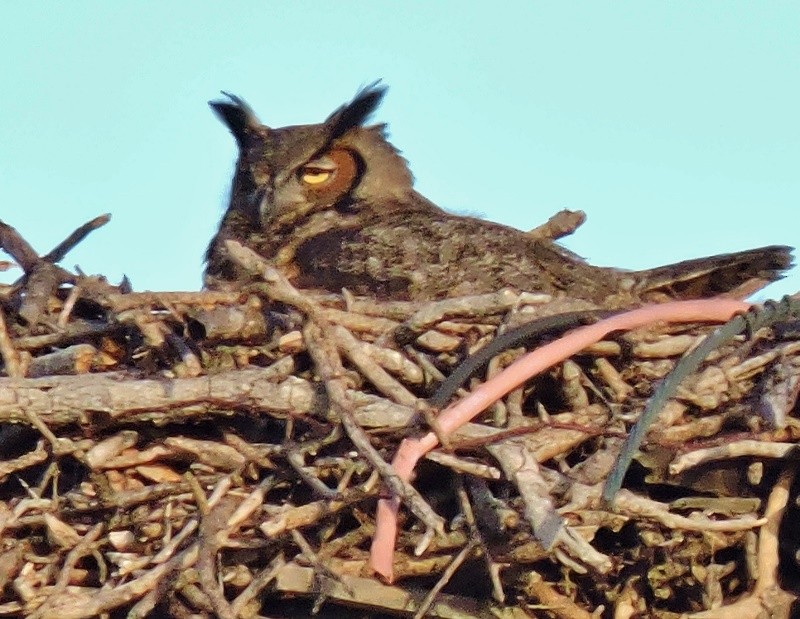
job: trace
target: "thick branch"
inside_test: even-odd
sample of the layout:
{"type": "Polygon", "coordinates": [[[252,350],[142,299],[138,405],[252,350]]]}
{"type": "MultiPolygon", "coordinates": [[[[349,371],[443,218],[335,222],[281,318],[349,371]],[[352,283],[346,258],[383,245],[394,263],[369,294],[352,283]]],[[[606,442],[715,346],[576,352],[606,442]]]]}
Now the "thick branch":
{"type": "Polygon", "coordinates": [[[194,378],[129,380],[113,374],[48,377],[35,379],[20,379],[0,378],[0,422],[27,422],[25,411],[35,412],[50,428],[77,422],[90,424],[96,416],[121,422],[155,420],[163,423],[185,418],[240,411],[258,411],[287,414],[306,414],[312,410],[315,396],[313,387],[305,380],[289,377],[278,383],[269,382],[263,368],[241,370],[194,378]]]}

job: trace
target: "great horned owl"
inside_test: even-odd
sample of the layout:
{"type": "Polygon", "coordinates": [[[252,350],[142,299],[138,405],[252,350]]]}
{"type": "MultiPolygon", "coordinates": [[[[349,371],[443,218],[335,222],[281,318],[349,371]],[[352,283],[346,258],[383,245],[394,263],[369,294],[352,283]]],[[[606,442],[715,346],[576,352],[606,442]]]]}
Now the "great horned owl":
{"type": "Polygon", "coordinates": [[[385,87],[374,85],[359,92],[351,102],[337,109],[321,124],[270,128],[260,123],[243,99],[225,93],[229,100],[209,103],[235,137],[239,151],[230,204],[207,251],[206,287],[227,289],[248,278],[225,254],[224,240],[236,239],[269,260],[298,287],[338,292],[344,287],[354,293],[384,299],[425,301],[494,291],[504,287],[568,296],[605,306],[619,306],[661,297],[696,298],[753,290],[780,277],[791,262],[791,247],[775,246],[693,260],[645,271],[627,271],[590,265],[557,244],[493,222],[447,213],[416,192],[407,163],[386,139],[385,125],[363,126],[385,94],[385,87]]]}

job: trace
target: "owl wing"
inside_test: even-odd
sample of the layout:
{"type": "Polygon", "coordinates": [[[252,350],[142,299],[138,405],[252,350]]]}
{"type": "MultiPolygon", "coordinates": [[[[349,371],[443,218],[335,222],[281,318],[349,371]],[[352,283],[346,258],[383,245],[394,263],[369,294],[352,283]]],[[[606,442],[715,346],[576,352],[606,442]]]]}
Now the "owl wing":
{"type": "Polygon", "coordinates": [[[306,241],[297,251],[298,285],[337,291],[344,287],[354,293],[394,299],[433,300],[462,295],[489,293],[504,287],[555,294],[581,292],[573,296],[589,299],[602,299],[617,287],[616,274],[611,270],[592,267],[553,242],[533,238],[522,231],[479,219],[449,215],[441,211],[428,210],[423,212],[403,212],[378,218],[359,227],[329,230],[306,241]]]}

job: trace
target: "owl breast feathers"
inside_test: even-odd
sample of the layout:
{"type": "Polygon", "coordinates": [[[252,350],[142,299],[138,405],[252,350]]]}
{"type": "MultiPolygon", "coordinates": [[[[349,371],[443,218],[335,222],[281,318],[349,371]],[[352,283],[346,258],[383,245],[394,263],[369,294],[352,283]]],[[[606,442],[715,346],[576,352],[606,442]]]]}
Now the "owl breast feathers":
{"type": "Polygon", "coordinates": [[[698,298],[724,294],[748,294],[776,279],[791,265],[791,247],[775,246],[692,260],[644,271],[627,271],[590,265],[553,242],[494,222],[447,213],[416,192],[407,163],[386,139],[385,125],[363,126],[385,94],[385,87],[374,85],[359,92],[351,102],[335,110],[323,123],[272,129],[260,123],[245,101],[227,93],[227,100],[210,104],[232,133],[240,149],[229,205],[207,251],[206,286],[212,289],[232,289],[251,279],[225,253],[224,241],[237,240],[269,260],[298,287],[336,292],[345,287],[353,293],[383,299],[424,301],[491,292],[506,287],[582,299],[601,306],[618,306],[662,298],[698,298]]]}

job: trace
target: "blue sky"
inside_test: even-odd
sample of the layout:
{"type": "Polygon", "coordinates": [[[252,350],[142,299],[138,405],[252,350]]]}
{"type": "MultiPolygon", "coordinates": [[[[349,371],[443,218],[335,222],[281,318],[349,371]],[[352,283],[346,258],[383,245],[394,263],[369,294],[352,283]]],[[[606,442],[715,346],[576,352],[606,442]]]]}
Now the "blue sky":
{"type": "MultiPolygon", "coordinates": [[[[112,221],[65,258],[64,264],[117,279],[125,272],[137,290],[191,290],[200,287],[203,252],[224,208],[236,152],[233,141],[205,104],[223,89],[245,97],[267,125],[319,122],[366,83],[381,77],[391,88],[374,120],[389,123],[392,139],[409,160],[421,192],[446,209],[479,215],[527,230],[562,208],[586,210],[589,220],[565,244],[595,264],[639,269],[682,259],[775,243],[800,246],[800,7],[797,3],[707,2],[348,2],[90,2],[77,0],[67,3],[1,3],[0,20],[0,217],[17,228],[43,254],[81,223],[101,213],[112,212],[112,221]]],[[[800,290],[798,269],[768,292],[773,296],[800,290]]]]}

